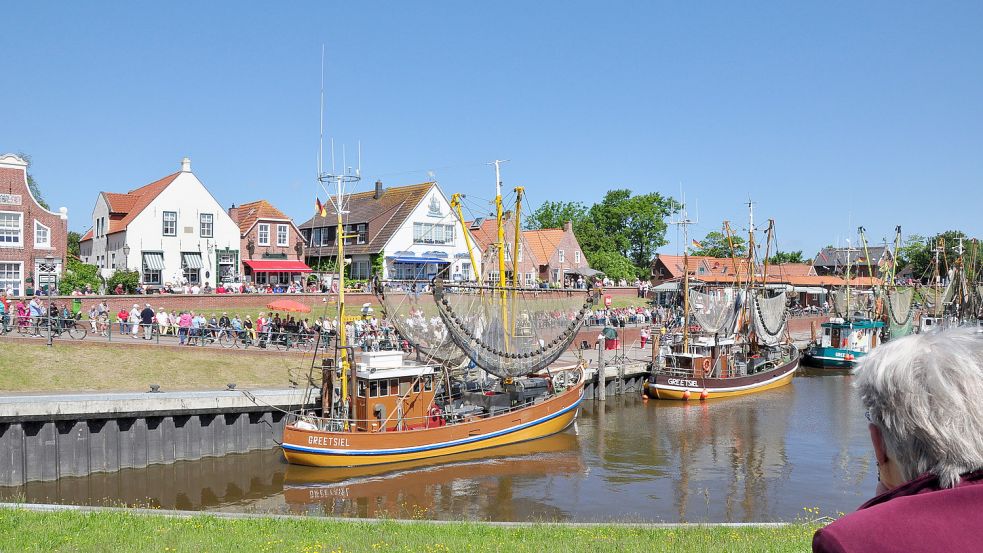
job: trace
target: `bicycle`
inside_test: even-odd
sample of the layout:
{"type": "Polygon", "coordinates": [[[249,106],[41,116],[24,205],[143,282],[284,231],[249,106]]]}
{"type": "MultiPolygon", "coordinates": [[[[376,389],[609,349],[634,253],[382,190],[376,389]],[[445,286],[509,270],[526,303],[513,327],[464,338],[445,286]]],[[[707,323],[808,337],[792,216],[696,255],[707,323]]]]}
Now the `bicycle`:
{"type": "Polygon", "coordinates": [[[247,349],[255,343],[253,341],[246,331],[227,331],[220,334],[219,341],[223,348],[241,347],[247,349]]]}
{"type": "Polygon", "coordinates": [[[74,340],[83,340],[87,335],[87,330],[86,325],[79,320],[79,316],[75,318],[61,319],[53,319],[53,321],[57,321],[53,330],[53,336],[56,337],[67,332],[70,338],[74,340]]]}

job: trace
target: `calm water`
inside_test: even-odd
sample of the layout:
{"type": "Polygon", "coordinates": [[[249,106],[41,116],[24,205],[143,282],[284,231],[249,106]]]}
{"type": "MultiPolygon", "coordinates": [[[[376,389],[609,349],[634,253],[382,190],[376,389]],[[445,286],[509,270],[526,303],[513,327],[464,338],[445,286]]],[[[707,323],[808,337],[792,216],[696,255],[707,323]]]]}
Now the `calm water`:
{"type": "Polygon", "coordinates": [[[321,514],[357,517],[387,516],[448,519],[604,521],[786,521],[804,515],[803,507],[818,507],[824,515],[853,510],[873,493],[877,478],[863,414],[847,375],[797,376],[791,386],[743,398],[690,405],[649,401],[634,397],[585,403],[575,429],[546,439],[421,465],[378,468],[369,473],[287,466],[275,450],[27,485],[20,488],[0,488],[0,498],[22,497],[32,502],[153,506],[178,509],[321,514]]]}

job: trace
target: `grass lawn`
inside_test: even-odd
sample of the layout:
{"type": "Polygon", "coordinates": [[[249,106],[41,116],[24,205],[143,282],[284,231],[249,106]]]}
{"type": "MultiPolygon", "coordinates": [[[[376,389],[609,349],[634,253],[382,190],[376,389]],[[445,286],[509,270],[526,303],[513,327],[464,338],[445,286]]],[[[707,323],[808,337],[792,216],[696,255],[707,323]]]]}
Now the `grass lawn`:
{"type": "Polygon", "coordinates": [[[287,387],[293,381],[304,387],[312,356],[303,354],[259,351],[255,352],[192,347],[187,348],[112,344],[60,342],[49,348],[42,340],[33,341],[6,339],[0,342],[0,392],[142,391],[146,391],[151,383],[160,384],[164,391],[225,389],[227,383],[234,382],[239,389],[270,387],[287,387]]]}
{"type": "Polygon", "coordinates": [[[809,551],[815,524],[797,524],[776,528],[732,528],[715,526],[663,529],[623,526],[572,526],[541,524],[511,527],[495,526],[468,522],[451,524],[344,521],[260,518],[230,519],[201,515],[185,518],[135,514],[118,511],[91,513],[69,512],[35,512],[18,509],[0,509],[0,551],[88,551],[217,552],[240,551],[312,553],[316,552],[373,551],[445,552],[492,551],[541,553],[579,551],[649,552],[656,551],[809,551]]]}

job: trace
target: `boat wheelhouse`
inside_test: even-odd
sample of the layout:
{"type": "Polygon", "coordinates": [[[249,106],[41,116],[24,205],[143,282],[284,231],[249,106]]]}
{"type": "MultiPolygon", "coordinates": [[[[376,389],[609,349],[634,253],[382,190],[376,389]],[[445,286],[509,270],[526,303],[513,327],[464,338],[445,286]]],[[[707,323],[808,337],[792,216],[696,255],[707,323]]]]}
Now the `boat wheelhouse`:
{"type": "Polygon", "coordinates": [[[822,368],[852,368],[858,360],[871,351],[880,341],[881,332],[885,325],[883,321],[866,319],[862,320],[848,321],[842,318],[833,318],[828,322],[821,324],[822,331],[817,343],[810,347],[806,352],[803,358],[803,363],[812,366],[822,368]]]}

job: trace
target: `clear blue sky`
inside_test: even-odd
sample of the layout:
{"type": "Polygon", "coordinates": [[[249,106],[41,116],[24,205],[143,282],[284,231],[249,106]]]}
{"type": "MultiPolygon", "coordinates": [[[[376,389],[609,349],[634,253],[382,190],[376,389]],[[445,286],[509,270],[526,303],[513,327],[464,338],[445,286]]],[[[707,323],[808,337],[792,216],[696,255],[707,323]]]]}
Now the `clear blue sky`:
{"type": "Polygon", "coordinates": [[[266,197],[301,222],[311,215],[317,145],[320,48],[327,45],[326,136],[348,145],[350,165],[357,140],[362,142],[363,190],[379,177],[389,186],[425,181],[431,169],[445,190],[469,193],[474,212],[485,210],[495,181],[487,160],[510,159],[502,171],[506,186],[525,185],[533,207],[545,200],[597,201],[610,187],[677,195],[682,183],[693,212],[698,200],[700,224],[690,232],[698,238],[728,219],[746,227],[744,202],[753,197],[758,217],[777,219],[779,247],[813,254],[817,248],[851,235],[863,223],[874,243],[891,236],[897,223],[908,233],[924,234],[955,228],[983,236],[983,32],[983,3],[811,2],[449,2],[165,3],[23,3],[8,7],[0,48],[4,60],[0,88],[0,150],[32,154],[33,171],[52,207],[68,206],[72,230],[86,229],[98,190],[124,191],[177,171],[181,157],[191,156],[195,172],[224,206],[266,197]]]}

